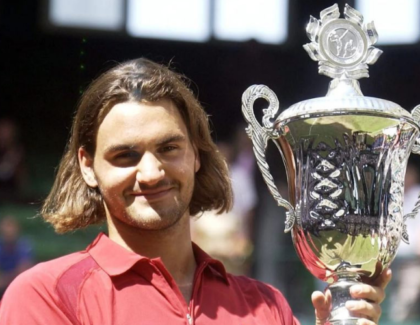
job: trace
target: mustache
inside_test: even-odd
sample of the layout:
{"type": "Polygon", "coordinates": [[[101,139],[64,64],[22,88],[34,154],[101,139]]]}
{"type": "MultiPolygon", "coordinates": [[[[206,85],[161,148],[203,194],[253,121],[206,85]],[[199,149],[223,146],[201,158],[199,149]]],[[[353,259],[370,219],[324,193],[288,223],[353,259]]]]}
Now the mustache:
{"type": "Polygon", "coordinates": [[[150,185],[146,184],[138,183],[138,187],[140,191],[152,190],[156,190],[162,188],[175,187],[179,187],[179,183],[175,181],[166,180],[162,180],[157,183],[158,184],[150,185]]]}

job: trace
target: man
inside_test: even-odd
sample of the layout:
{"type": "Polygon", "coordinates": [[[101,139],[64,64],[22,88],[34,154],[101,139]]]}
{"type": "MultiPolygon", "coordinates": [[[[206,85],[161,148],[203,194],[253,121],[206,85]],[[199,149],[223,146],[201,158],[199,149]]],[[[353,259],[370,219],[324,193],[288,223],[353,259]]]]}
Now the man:
{"type": "MultiPolygon", "coordinates": [[[[43,217],[60,233],[74,230],[107,220],[108,234],[101,234],[86,250],[38,265],[17,278],[6,292],[0,311],[0,324],[183,324],[298,324],[282,294],[270,286],[245,277],[236,277],[226,273],[221,263],[211,258],[190,241],[189,217],[207,210],[227,211],[233,202],[226,164],[211,139],[206,115],[180,76],[144,58],[122,64],[99,77],[84,94],[74,120],[70,141],[59,168],[53,188],[42,210],[43,217]]],[[[378,321],[380,314],[379,304],[384,298],[383,290],[390,276],[386,272],[373,286],[361,285],[353,297],[367,300],[353,302],[352,310],[366,318],[361,324],[373,324],[378,321]]],[[[329,298],[319,292],[312,295],[318,324],[325,324],[329,306],[329,298]]]]}

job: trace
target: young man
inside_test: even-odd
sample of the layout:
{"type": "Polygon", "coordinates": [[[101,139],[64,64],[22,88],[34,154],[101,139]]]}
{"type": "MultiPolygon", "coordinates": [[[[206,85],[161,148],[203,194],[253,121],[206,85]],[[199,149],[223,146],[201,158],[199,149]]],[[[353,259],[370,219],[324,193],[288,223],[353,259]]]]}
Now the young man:
{"type": "MultiPolygon", "coordinates": [[[[207,116],[180,76],[163,67],[144,58],[119,65],[96,80],[84,94],[74,120],[70,141],[59,168],[53,188],[42,210],[43,217],[60,233],[74,230],[106,220],[109,234],[101,234],[86,250],[38,265],[20,276],[8,289],[0,307],[0,324],[122,324],[199,324],[298,324],[283,296],[275,288],[245,277],[236,277],[226,273],[221,263],[211,258],[190,241],[190,216],[208,210],[226,211],[231,207],[232,197],[226,164],[211,139],[207,116]]],[[[353,296],[367,300],[354,302],[349,308],[366,318],[361,324],[373,324],[378,321],[380,314],[379,304],[384,298],[383,290],[390,276],[386,272],[373,286],[361,285],[353,296]]],[[[318,292],[312,295],[318,324],[325,324],[329,306],[329,298],[318,292]]]]}

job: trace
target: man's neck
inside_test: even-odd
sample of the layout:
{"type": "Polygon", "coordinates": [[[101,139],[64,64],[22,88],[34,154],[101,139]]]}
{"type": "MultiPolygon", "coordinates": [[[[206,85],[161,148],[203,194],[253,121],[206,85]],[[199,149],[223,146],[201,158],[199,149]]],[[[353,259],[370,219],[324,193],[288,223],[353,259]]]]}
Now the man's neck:
{"type": "Polygon", "coordinates": [[[185,216],[175,225],[167,229],[160,231],[155,231],[143,230],[136,227],[130,226],[114,218],[112,221],[108,220],[108,226],[109,238],[118,244],[131,251],[143,256],[150,258],[160,258],[167,269],[177,284],[186,301],[190,299],[196,264],[191,241],[189,220],[189,216],[185,216]]]}

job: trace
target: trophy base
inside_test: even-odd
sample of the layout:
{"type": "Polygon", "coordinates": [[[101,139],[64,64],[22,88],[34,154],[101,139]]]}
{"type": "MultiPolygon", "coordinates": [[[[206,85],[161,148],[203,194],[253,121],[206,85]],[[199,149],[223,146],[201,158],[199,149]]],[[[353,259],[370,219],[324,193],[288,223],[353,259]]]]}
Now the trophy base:
{"type": "Polygon", "coordinates": [[[330,290],[332,298],[332,305],[331,314],[328,322],[332,325],[356,325],[359,319],[358,317],[353,316],[349,310],[345,307],[346,301],[355,300],[350,294],[350,287],[360,283],[358,280],[358,275],[350,274],[346,274],[339,277],[338,281],[328,286],[329,291],[330,290]]]}

